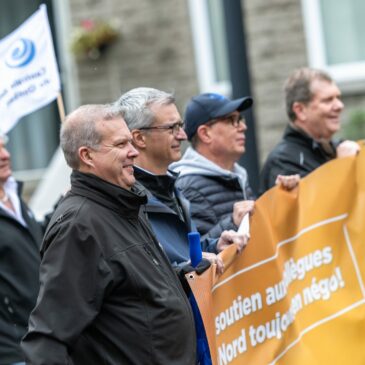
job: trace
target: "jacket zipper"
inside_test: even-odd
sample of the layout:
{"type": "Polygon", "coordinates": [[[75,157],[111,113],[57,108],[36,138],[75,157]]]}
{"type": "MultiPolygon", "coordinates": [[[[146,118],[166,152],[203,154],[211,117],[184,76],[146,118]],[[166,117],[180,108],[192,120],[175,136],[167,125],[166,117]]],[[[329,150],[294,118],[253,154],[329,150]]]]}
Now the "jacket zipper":
{"type": "Polygon", "coordinates": [[[144,249],[146,252],[150,257],[152,261],[156,266],[160,266],[160,265],[158,261],[154,256],[152,252],[147,245],[148,244],[144,244],[144,249]]]}

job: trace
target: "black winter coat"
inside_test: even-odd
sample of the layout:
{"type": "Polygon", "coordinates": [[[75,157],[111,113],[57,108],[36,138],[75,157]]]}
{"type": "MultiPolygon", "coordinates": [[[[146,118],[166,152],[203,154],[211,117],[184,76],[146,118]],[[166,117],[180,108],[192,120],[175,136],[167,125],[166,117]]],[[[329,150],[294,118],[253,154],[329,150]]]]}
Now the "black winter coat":
{"type": "MultiPolygon", "coordinates": [[[[163,247],[171,263],[175,266],[183,264],[190,260],[188,237],[188,233],[194,231],[198,230],[191,218],[189,201],[183,196],[179,190],[175,188],[176,179],[175,174],[171,172],[171,175],[153,175],[135,166],[135,176],[139,183],[141,183],[146,190],[148,201],[144,208],[152,228],[156,236],[163,247]],[[156,191],[161,195],[165,194],[164,200],[169,199],[169,206],[156,197],[156,191]],[[176,212],[180,211],[180,215],[176,212]]],[[[203,251],[216,253],[216,247],[217,239],[206,239],[201,242],[203,251]]]]}
{"type": "Polygon", "coordinates": [[[224,230],[237,230],[238,227],[234,223],[232,218],[233,206],[235,202],[254,198],[251,190],[248,186],[243,190],[239,181],[238,177],[229,177],[217,175],[211,176],[192,174],[180,176],[177,181],[176,186],[181,189],[185,197],[190,201],[191,215],[196,225],[198,230],[204,238],[214,238],[219,237],[224,230]]]}
{"type": "Polygon", "coordinates": [[[262,170],[260,178],[260,192],[261,194],[275,185],[276,178],[279,174],[284,175],[288,175],[299,174],[302,178],[328,161],[336,157],[335,143],[331,142],[330,145],[332,151],[329,153],[323,149],[321,145],[307,135],[299,131],[288,125],[284,133],[283,138],[279,144],[272,150],[267,159],[262,170]]]}
{"type": "Polygon", "coordinates": [[[40,259],[39,248],[42,241],[43,233],[41,225],[35,221],[32,214],[24,202],[20,199],[22,215],[27,224],[26,228],[4,210],[0,208],[0,294],[1,298],[0,303],[0,364],[8,364],[22,361],[23,357],[20,347],[20,341],[27,329],[29,315],[35,304],[39,288],[39,271],[40,259]]]}
{"type": "Polygon", "coordinates": [[[139,214],[140,206],[146,202],[146,196],[137,189],[129,191],[104,181],[95,176],[73,171],[71,179],[72,187],[70,192],[58,206],[48,227],[42,247],[41,286],[37,304],[30,318],[30,328],[22,343],[22,347],[30,364],[35,365],[59,365],[63,364],[86,365],[119,365],[123,364],[134,365],[191,365],[195,363],[196,344],[193,319],[188,300],[176,275],[145,221],[139,214]]]}

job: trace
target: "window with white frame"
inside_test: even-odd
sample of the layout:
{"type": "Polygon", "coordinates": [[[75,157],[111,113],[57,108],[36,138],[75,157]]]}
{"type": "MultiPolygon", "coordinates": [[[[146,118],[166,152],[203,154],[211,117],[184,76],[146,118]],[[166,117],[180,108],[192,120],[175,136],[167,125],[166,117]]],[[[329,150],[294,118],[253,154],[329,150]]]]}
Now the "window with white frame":
{"type": "Polygon", "coordinates": [[[365,15],[365,1],[361,0],[348,0],[344,1],[322,0],[302,0],[302,5],[304,16],[305,31],[307,38],[307,46],[310,66],[327,70],[334,78],[337,82],[355,88],[357,84],[362,86],[365,84],[365,45],[364,41],[365,27],[365,23],[363,19],[365,15]]]}
{"type": "Polygon", "coordinates": [[[229,74],[228,57],[225,33],[224,12],[222,0],[189,0],[189,6],[195,53],[195,58],[200,90],[202,92],[217,92],[229,96],[231,92],[231,84],[229,74]]]}

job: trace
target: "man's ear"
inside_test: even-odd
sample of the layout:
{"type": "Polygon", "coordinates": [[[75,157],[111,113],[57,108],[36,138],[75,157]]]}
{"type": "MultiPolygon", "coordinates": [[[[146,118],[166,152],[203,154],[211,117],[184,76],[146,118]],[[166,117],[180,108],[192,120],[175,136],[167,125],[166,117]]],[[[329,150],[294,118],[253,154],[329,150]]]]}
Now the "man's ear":
{"type": "Polygon", "coordinates": [[[93,153],[88,147],[84,146],[83,146],[79,148],[78,152],[79,158],[81,162],[89,167],[94,167],[94,164],[92,154],[93,153]]]}
{"type": "Polygon", "coordinates": [[[294,102],[292,108],[292,109],[296,115],[296,119],[299,121],[304,121],[307,119],[306,110],[306,106],[304,103],[300,102],[294,102]]]}
{"type": "Polygon", "coordinates": [[[196,132],[198,136],[200,141],[206,144],[209,144],[211,141],[211,132],[210,127],[204,124],[200,126],[199,126],[196,132]]]}
{"type": "Polygon", "coordinates": [[[132,136],[132,140],[135,147],[139,149],[143,149],[146,148],[146,137],[144,133],[141,130],[135,129],[131,131],[132,136]]]}

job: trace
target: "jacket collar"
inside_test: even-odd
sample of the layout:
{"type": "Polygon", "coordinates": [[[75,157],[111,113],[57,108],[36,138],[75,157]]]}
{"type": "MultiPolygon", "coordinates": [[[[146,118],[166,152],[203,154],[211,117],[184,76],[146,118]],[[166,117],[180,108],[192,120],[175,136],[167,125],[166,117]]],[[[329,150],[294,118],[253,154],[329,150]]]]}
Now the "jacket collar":
{"type": "Polygon", "coordinates": [[[153,195],[157,196],[161,194],[161,192],[171,197],[174,195],[174,191],[176,179],[178,175],[174,172],[168,171],[168,174],[162,175],[156,175],[137,166],[134,166],[135,175],[136,179],[150,191],[153,195]]]}
{"type": "MultiPolygon", "coordinates": [[[[166,204],[167,195],[168,193],[172,202],[175,196],[176,199],[176,204],[179,204],[182,211],[183,220],[188,224],[189,228],[191,224],[190,219],[190,212],[189,214],[190,207],[189,203],[179,190],[175,185],[176,180],[179,174],[169,170],[166,175],[155,175],[139,167],[135,166],[134,167],[136,179],[144,186],[148,198],[148,202],[146,206],[147,211],[159,213],[169,213],[178,215],[176,211],[166,204]],[[165,194],[165,198],[161,196],[165,194]]],[[[175,208],[179,210],[179,207],[175,208]]]]}
{"type": "Polygon", "coordinates": [[[298,142],[299,141],[306,143],[313,151],[319,150],[322,153],[331,157],[336,157],[336,144],[332,140],[327,143],[326,147],[319,141],[317,141],[307,134],[306,132],[292,124],[288,124],[284,132],[284,139],[294,140],[298,142]]]}
{"type": "Polygon", "coordinates": [[[192,175],[211,176],[216,179],[225,181],[238,180],[242,187],[242,189],[246,186],[247,182],[247,171],[242,166],[237,163],[234,164],[233,171],[230,171],[222,168],[202,155],[191,147],[188,147],[180,161],[172,163],[169,167],[174,171],[180,174],[179,177],[182,177],[186,175],[192,175]]]}
{"type": "Polygon", "coordinates": [[[136,217],[138,214],[140,206],[146,203],[147,199],[146,195],[138,185],[136,184],[130,191],[108,182],[92,174],[87,174],[74,170],[71,175],[71,194],[83,196],[115,211],[126,216],[136,217]]]}

